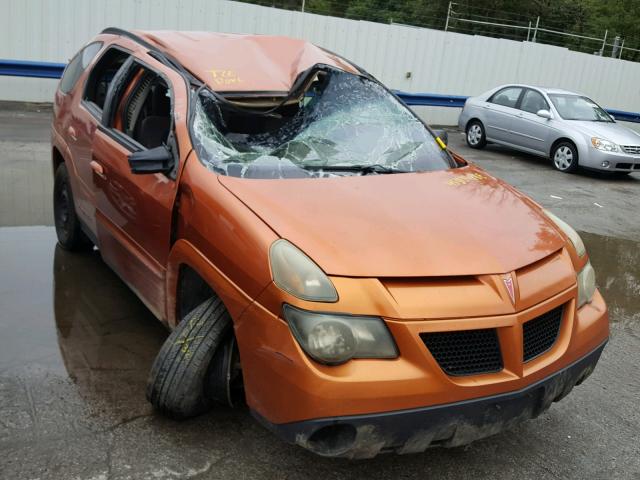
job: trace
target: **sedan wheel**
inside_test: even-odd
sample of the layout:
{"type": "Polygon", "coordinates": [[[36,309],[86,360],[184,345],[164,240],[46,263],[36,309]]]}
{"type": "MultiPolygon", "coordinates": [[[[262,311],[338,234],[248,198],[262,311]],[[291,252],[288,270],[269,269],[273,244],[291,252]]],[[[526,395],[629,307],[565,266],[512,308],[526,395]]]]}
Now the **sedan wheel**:
{"type": "Polygon", "coordinates": [[[486,144],[486,139],[484,129],[482,124],[479,121],[475,120],[468,124],[466,132],[466,140],[469,147],[478,149],[483,148],[486,144]]]}
{"type": "Polygon", "coordinates": [[[552,160],[555,168],[560,171],[568,173],[574,172],[578,166],[578,155],[574,146],[566,141],[557,145],[552,155],[552,160]]]}

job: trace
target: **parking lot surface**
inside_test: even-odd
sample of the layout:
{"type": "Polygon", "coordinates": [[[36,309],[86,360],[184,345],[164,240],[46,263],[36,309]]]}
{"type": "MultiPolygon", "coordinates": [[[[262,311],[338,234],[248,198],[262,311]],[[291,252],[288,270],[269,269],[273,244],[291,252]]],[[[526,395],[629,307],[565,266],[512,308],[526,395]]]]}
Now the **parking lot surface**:
{"type": "Polygon", "coordinates": [[[429,450],[422,454],[401,456],[388,453],[366,461],[325,459],[280,441],[254,421],[246,410],[222,408],[190,421],[177,422],[155,415],[143,395],[149,368],[167,332],[127,287],[101,261],[98,253],[71,255],[57,248],[51,213],[51,175],[49,159],[49,111],[0,109],[0,368],[0,477],[10,479],[92,479],[265,478],[269,479],[352,478],[459,478],[536,479],[545,478],[640,479],[640,374],[640,214],[638,208],[640,173],[622,179],[586,173],[567,175],[554,171],[547,161],[494,146],[478,152],[465,147],[462,134],[450,130],[450,146],[471,161],[511,183],[581,231],[597,273],[599,286],[608,302],[612,321],[610,341],[594,374],[566,398],[537,419],[490,438],[459,448],[429,450]]]}

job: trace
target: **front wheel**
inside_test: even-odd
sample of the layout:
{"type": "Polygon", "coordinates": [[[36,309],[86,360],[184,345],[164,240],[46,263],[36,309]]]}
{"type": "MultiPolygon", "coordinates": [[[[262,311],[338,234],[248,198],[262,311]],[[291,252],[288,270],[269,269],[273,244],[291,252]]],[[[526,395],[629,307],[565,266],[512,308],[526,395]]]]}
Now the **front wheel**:
{"type": "Polygon", "coordinates": [[[210,376],[218,374],[230,382],[237,378],[230,376],[235,372],[237,356],[215,355],[221,348],[226,352],[232,353],[235,344],[226,342],[233,336],[232,320],[219,297],[212,297],[201,304],[188,314],[177,326],[165,341],[152,366],[147,387],[147,399],[159,412],[176,419],[184,419],[203,413],[211,408],[215,400],[226,398],[226,388],[221,387],[215,391],[225,390],[225,394],[210,396],[208,386],[213,383],[217,385],[223,384],[224,380],[212,380],[210,376]],[[224,365],[218,366],[218,361],[224,365]]]}
{"type": "Polygon", "coordinates": [[[486,147],[486,136],[483,124],[477,120],[473,120],[467,125],[466,132],[466,141],[468,146],[475,149],[480,149],[486,147]]]}
{"type": "Polygon", "coordinates": [[[551,157],[554,167],[561,172],[572,173],[576,171],[578,167],[578,155],[576,147],[571,142],[562,142],[557,144],[552,152],[551,157]]]}

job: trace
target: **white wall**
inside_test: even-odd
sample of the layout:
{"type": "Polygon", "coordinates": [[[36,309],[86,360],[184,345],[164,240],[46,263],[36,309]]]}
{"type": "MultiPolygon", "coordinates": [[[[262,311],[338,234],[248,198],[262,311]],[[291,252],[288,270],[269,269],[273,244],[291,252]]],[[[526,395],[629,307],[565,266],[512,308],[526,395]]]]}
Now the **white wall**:
{"type": "MultiPolygon", "coordinates": [[[[66,62],[80,46],[105,27],[114,26],[130,29],[175,29],[288,35],[305,39],[343,55],[357,63],[391,87],[405,91],[465,95],[475,95],[499,84],[516,82],[559,87],[580,91],[592,97],[605,107],[629,111],[640,111],[640,64],[574,52],[559,47],[395,25],[387,25],[294,12],[223,0],[0,0],[0,58],[60,62],[66,62]]],[[[0,100],[51,101],[57,80],[0,77],[0,100]]],[[[420,108],[420,112],[433,124],[455,124],[459,110],[443,108],[420,108]]]]}

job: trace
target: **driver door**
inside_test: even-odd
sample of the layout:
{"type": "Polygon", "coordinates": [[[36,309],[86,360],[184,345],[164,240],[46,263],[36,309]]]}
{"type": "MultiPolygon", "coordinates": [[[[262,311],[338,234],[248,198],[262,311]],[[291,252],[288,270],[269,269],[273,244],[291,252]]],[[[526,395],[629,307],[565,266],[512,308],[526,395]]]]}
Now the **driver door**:
{"type": "MultiPolygon", "coordinates": [[[[172,214],[178,184],[170,173],[132,174],[127,157],[132,153],[150,149],[167,143],[173,144],[173,96],[175,87],[159,66],[155,71],[132,57],[130,64],[121,70],[109,91],[108,104],[93,140],[91,166],[96,175],[96,218],[98,242],[102,257],[137,294],[159,319],[165,319],[165,268],[170,246],[172,214]]],[[[174,154],[176,165],[179,158],[174,154]]]]}

